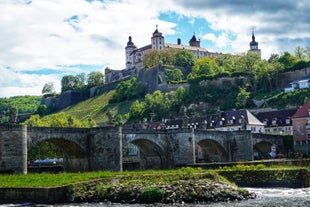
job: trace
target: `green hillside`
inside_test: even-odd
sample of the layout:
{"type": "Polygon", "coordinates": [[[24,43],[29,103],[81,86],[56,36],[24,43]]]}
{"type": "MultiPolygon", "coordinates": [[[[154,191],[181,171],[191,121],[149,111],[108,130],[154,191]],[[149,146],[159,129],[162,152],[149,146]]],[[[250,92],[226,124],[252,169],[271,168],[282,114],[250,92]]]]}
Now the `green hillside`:
{"type": "Polygon", "coordinates": [[[109,92],[96,97],[91,98],[77,104],[69,107],[63,110],[62,111],[79,119],[83,121],[88,120],[89,117],[93,120],[98,124],[109,121],[108,120],[108,118],[106,114],[109,110],[113,115],[122,114],[124,114],[128,112],[131,105],[133,101],[127,101],[119,103],[115,103],[109,104],[109,102],[112,98],[115,93],[115,90],[109,92]]]}
{"type": "Polygon", "coordinates": [[[37,109],[40,104],[42,96],[33,96],[27,95],[25,96],[16,96],[8,98],[0,98],[0,124],[1,122],[5,122],[9,119],[8,118],[9,109],[12,107],[18,110],[18,114],[23,114],[34,113],[37,109]]]}

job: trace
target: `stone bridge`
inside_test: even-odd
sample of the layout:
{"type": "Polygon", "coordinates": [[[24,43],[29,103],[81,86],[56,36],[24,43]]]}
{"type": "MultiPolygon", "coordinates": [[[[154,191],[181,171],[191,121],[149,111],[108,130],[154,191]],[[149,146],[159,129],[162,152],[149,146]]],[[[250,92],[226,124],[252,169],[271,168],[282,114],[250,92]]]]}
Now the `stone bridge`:
{"type": "Polygon", "coordinates": [[[62,149],[64,157],[64,167],[65,171],[96,171],[103,170],[122,171],[123,155],[123,147],[130,143],[136,145],[139,150],[139,169],[168,169],[183,165],[196,163],[198,154],[197,151],[201,150],[203,161],[224,162],[246,160],[253,160],[253,144],[258,144],[262,142],[271,142],[270,146],[275,140],[268,140],[261,137],[255,139],[249,131],[240,131],[230,132],[212,131],[188,129],[164,130],[140,129],[124,129],[116,127],[84,128],[66,128],[44,127],[29,127],[22,125],[2,125],[0,128],[0,172],[4,172],[27,173],[27,154],[30,149],[37,144],[44,141],[50,142],[62,149]]]}

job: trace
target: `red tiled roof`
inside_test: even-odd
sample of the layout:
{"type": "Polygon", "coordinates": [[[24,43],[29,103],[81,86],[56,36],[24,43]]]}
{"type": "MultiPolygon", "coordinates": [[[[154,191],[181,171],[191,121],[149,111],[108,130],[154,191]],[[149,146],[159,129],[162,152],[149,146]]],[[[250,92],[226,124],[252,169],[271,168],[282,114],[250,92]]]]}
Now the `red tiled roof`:
{"type": "Polygon", "coordinates": [[[292,118],[296,118],[305,117],[309,116],[310,105],[310,101],[309,101],[305,104],[299,109],[298,110],[292,117],[292,118]]]}

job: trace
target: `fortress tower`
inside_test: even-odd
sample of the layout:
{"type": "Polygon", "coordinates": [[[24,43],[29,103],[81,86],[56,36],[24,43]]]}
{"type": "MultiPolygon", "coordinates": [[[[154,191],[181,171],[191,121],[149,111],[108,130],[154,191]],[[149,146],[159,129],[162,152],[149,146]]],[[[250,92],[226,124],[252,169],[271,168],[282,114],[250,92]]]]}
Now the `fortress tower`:
{"type": "Polygon", "coordinates": [[[135,61],[134,56],[131,55],[137,48],[132,41],[132,37],[130,35],[129,37],[129,41],[128,39],[127,46],[125,47],[126,63],[126,69],[130,68],[131,66],[135,64],[135,61]]]}
{"type": "Polygon", "coordinates": [[[152,49],[159,51],[164,49],[164,45],[165,45],[164,41],[164,37],[161,32],[158,31],[158,25],[156,25],[156,30],[155,30],[151,39],[152,49]]]}

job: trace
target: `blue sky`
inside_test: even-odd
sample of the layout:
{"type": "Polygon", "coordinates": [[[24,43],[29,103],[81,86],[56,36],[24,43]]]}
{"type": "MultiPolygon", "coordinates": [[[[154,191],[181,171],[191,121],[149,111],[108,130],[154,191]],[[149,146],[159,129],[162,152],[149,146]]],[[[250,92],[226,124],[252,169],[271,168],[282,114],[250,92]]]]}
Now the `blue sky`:
{"type": "Polygon", "coordinates": [[[57,91],[60,92],[60,80],[65,75],[75,75],[82,72],[103,71],[107,67],[114,69],[123,69],[125,65],[125,53],[124,48],[128,40],[128,36],[131,35],[136,46],[142,47],[150,43],[151,36],[157,25],[159,30],[165,37],[165,41],[174,44],[179,36],[185,46],[194,33],[201,41],[201,46],[210,50],[228,53],[240,53],[248,50],[252,29],[255,28],[256,39],[259,43],[263,58],[267,58],[273,53],[282,54],[285,50],[294,53],[295,46],[310,47],[310,1],[306,0],[272,0],[224,0],[220,1],[216,0],[145,0],[141,1],[133,0],[11,0],[0,0],[0,97],[7,97],[19,95],[41,95],[41,91],[45,83],[53,82],[57,91]]]}

